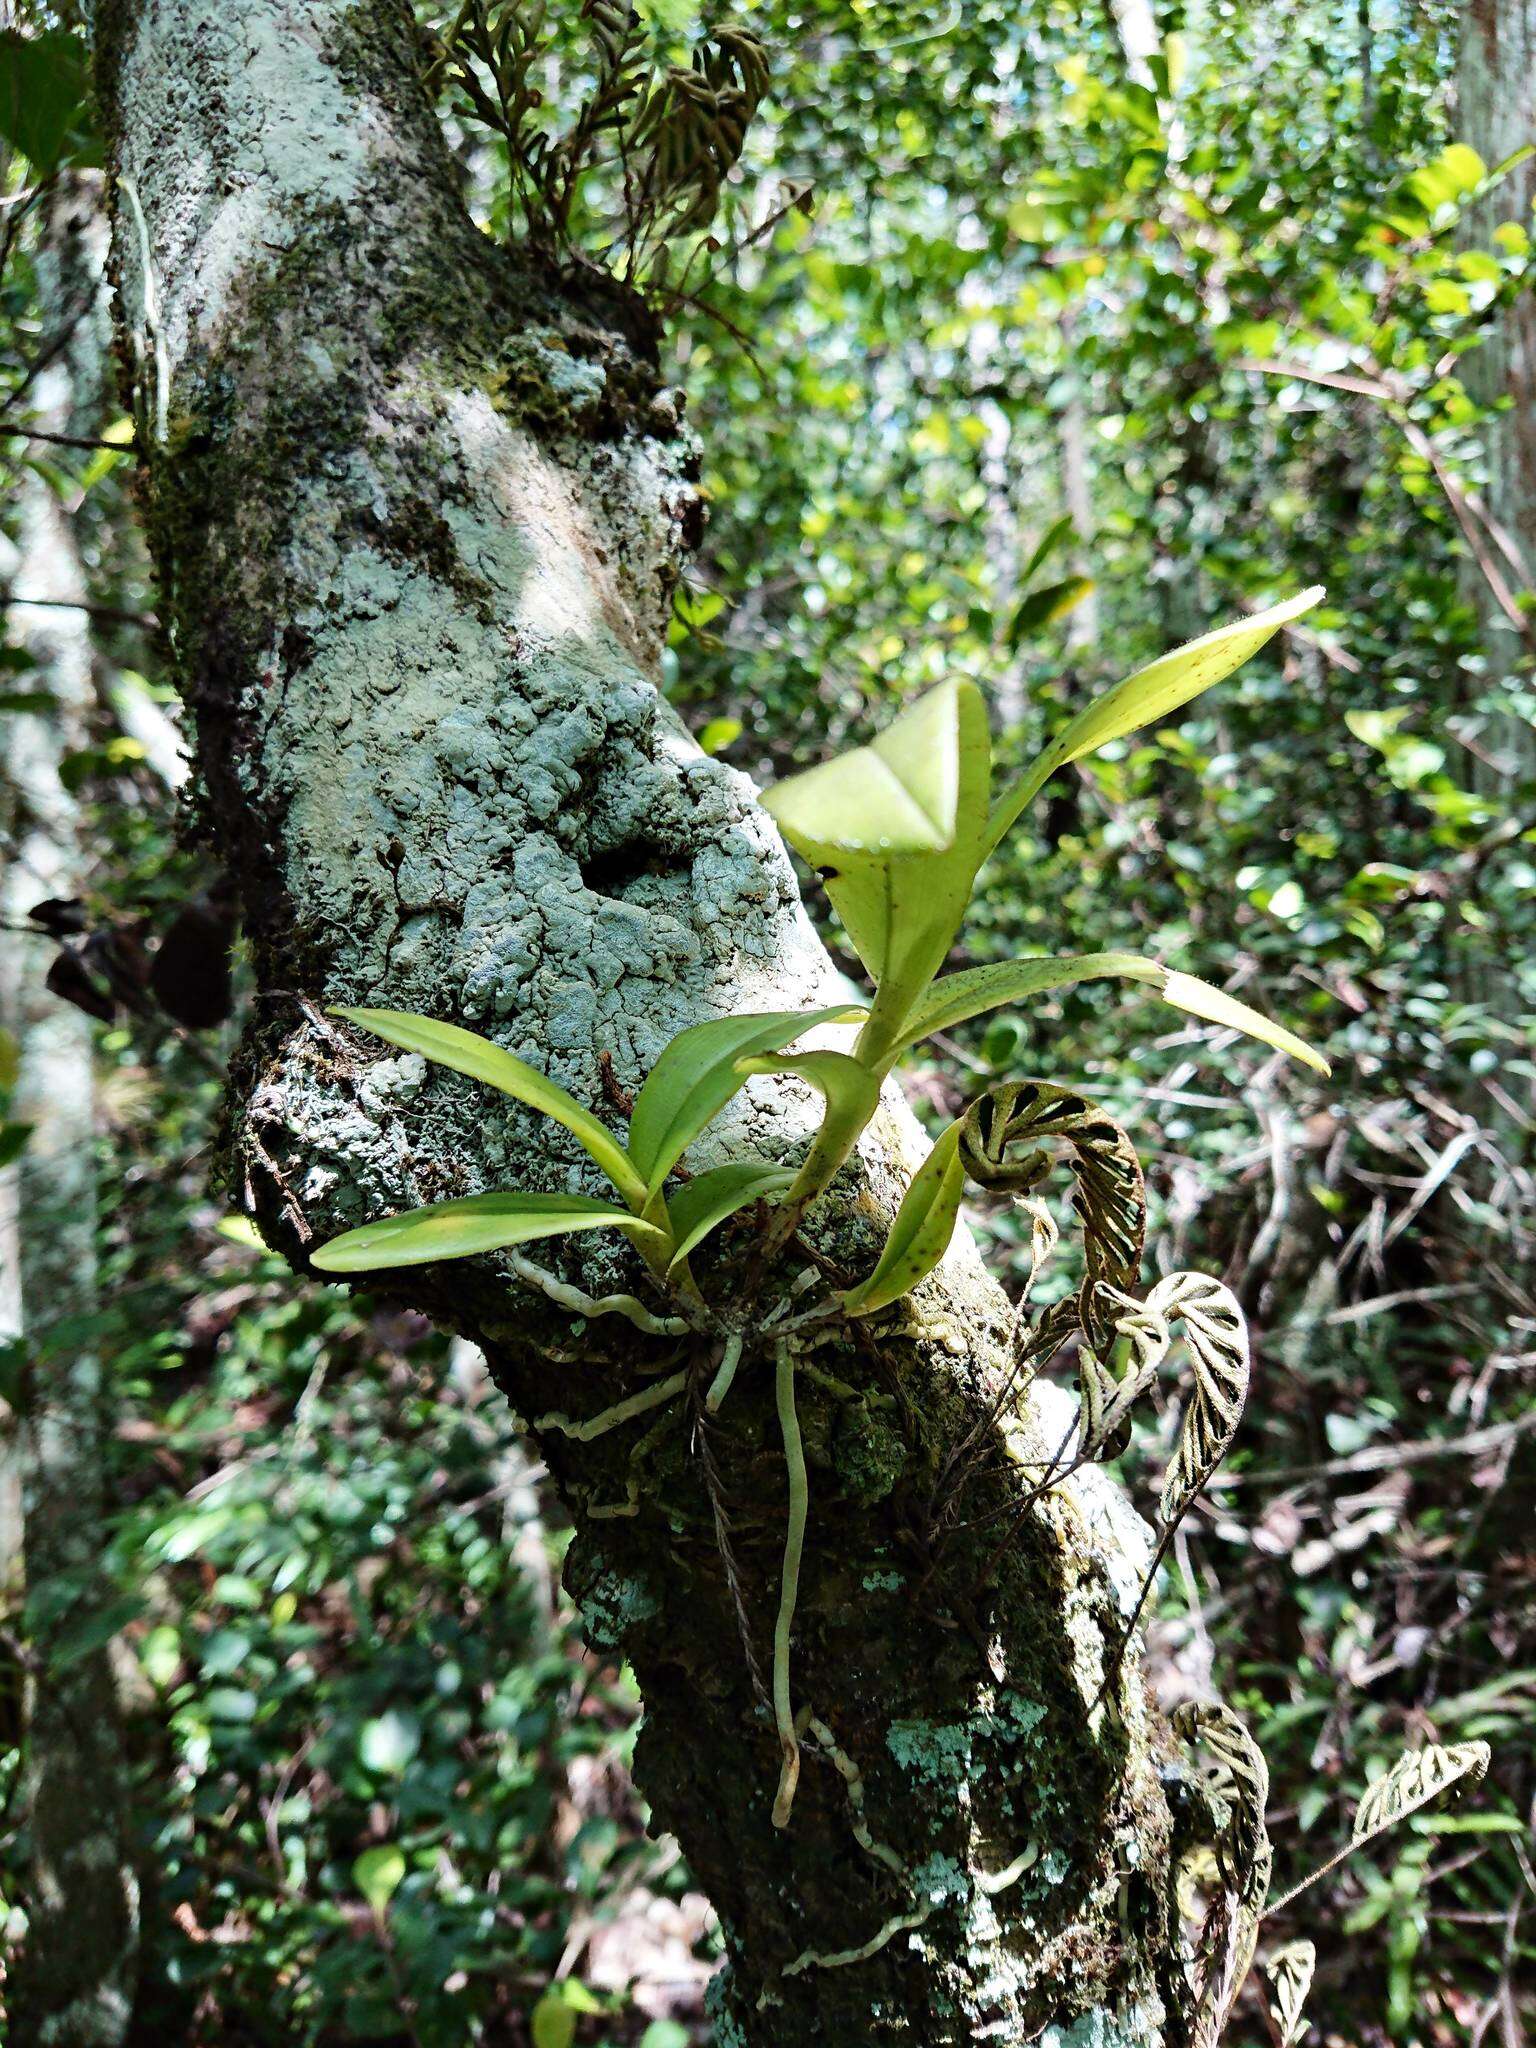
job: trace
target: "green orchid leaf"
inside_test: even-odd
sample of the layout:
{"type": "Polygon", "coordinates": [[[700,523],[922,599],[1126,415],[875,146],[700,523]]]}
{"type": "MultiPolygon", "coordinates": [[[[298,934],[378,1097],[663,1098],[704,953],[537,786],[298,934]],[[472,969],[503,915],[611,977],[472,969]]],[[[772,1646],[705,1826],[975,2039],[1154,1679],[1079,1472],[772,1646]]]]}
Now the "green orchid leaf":
{"type": "Polygon", "coordinates": [[[879,1100],[880,1077],[851,1055],[830,1049],[816,1049],[803,1054],[754,1058],[739,1063],[744,1074],[789,1073],[808,1081],[826,1098],[826,1115],[815,1144],[844,1156],[872,1118],[879,1100]]]}
{"type": "Polygon", "coordinates": [[[870,975],[884,985],[887,1008],[909,1000],[942,960],[957,929],[984,849],[990,774],[990,746],[985,705],[974,685],[959,681],[930,692],[869,747],[779,784],[762,799],[792,846],[822,874],[832,904],[870,975]],[[904,808],[884,801],[895,783],[919,793],[905,797],[904,808]],[[862,757],[862,765],[844,785],[838,772],[862,757]],[[913,829],[900,832],[896,818],[905,818],[913,829]]]}
{"type": "Polygon", "coordinates": [[[951,1240],[958,1215],[965,1177],[958,1152],[960,1127],[958,1123],[946,1128],[913,1178],[892,1225],[887,1242],[875,1269],[863,1283],[843,1295],[843,1309],[850,1315],[865,1315],[884,1307],[912,1290],[941,1262],[951,1240]]]}
{"type": "Polygon", "coordinates": [[[646,1195],[653,1195],[687,1149],[746,1082],[739,1063],[754,1055],[778,1050],[817,1025],[857,1020],[866,1014],[862,1006],[846,1004],[802,1012],[761,1013],[710,1020],[683,1030],[667,1044],[634,1101],[630,1132],[630,1161],[644,1178],[646,1195]]]}
{"type": "Polygon", "coordinates": [[[1215,630],[1167,654],[1117,684],[1072,720],[1025,774],[1002,795],[992,812],[988,849],[994,848],[1048,778],[1059,768],[1124,735],[1161,718],[1225,678],[1261,648],[1278,629],[1314,607],[1325,593],[1315,586],[1278,605],[1215,630]]]}
{"type": "Polygon", "coordinates": [[[334,1006],[328,1014],[340,1016],[396,1046],[481,1081],[529,1105],[570,1131],[633,1207],[643,1206],[646,1190],[642,1178],[615,1137],[563,1087],[487,1039],[464,1028],[411,1013],[388,1010],[334,1006]]]}
{"type": "Polygon", "coordinates": [[[1223,991],[1182,973],[1169,971],[1162,992],[1163,999],[1175,1007],[1210,1022],[1230,1028],[1281,1051],[1327,1077],[1332,1071],[1328,1061],[1299,1037],[1223,991]]]}
{"type": "Polygon", "coordinates": [[[901,714],[873,742],[785,780],[766,791],[761,800],[790,844],[812,865],[823,866],[850,852],[884,859],[899,853],[943,851],[954,843],[961,780],[961,700],[974,686],[958,682],[939,686],[901,714]]]}
{"type": "Polygon", "coordinates": [[[936,1031],[948,1029],[976,1015],[1063,986],[1090,979],[1118,977],[1141,981],[1160,990],[1167,979],[1165,970],[1153,961],[1123,953],[1110,952],[1077,956],[1045,957],[993,964],[944,976],[933,982],[911,1014],[902,1043],[902,1051],[936,1031]]]}
{"type": "Polygon", "coordinates": [[[733,1161],[694,1177],[670,1197],[667,1207],[677,1244],[670,1263],[674,1269],[720,1224],[750,1202],[782,1193],[793,1182],[793,1173],[769,1161],[749,1158],[733,1161]]]}
{"type": "Polygon", "coordinates": [[[405,1212],[342,1234],[310,1254],[312,1265],[326,1273],[355,1273],[415,1265],[494,1251],[532,1240],[609,1226],[660,1245],[664,1234],[616,1205],[578,1196],[522,1192],[500,1192],[450,1200],[405,1212]]]}
{"type": "Polygon", "coordinates": [[[1327,1076],[1331,1070],[1326,1059],[1293,1033],[1219,989],[1142,957],[1117,952],[1000,963],[945,976],[932,984],[912,1014],[900,1050],[906,1050],[922,1038],[992,1009],[1059,987],[1090,979],[1117,978],[1134,980],[1151,987],[1172,1006],[1265,1043],[1327,1076]]]}

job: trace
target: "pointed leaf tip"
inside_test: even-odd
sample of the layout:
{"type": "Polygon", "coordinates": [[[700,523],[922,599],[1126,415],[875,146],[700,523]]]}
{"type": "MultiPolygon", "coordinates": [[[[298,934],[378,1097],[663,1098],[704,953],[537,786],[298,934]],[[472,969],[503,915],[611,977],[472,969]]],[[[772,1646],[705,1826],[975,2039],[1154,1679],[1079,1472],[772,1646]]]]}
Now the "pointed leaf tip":
{"type": "Polygon", "coordinates": [[[328,1014],[342,1018],[397,1047],[485,1083],[531,1107],[570,1131],[627,1201],[637,1208],[644,1202],[645,1187],[621,1143],[561,1085],[486,1038],[463,1027],[413,1013],[364,1007],[330,1006],[328,1014]]]}
{"type": "Polygon", "coordinates": [[[812,865],[826,866],[850,852],[881,860],[905,854],[943,852],[955,843],[967,757],[988,748],[985,705],[975,685],[962,680],[941,684],[903,712],[870,743],[774,785],[764,792],[761,801],[792,846],[812,865]]]}
{"type": "Polygon", "coordinates": [[[1295,1034],[1225,992],[1178,971],[1169,971],[1161,994],[1166,1002],[1206,1021],[1235,1030],[1287,1054],[1328,1078],[1332,1069],[1327,1059],[1295,1034]]]}
{"type": "Polygon", "coordinates": [[[870,1314],[910,1292],[941,1263],[953,1235],[964,1189],[964,1169],[959,1153],[961,1127],[958,1122],[946,1127],[913,1177],[894,1220],[879,1261],[866,1280],[843,1295],[844,1311],[851,1316],[870,1314]]]}
{"type": "Polygon", "coordinates": [[[579,1196],[511,1191],[447,1200],[376,1221],[336,1237],[310,1253],[310,1264],[323,1273],[347,1274],[384,1270],[495,1251],[542,1238],[607,1226],[660,1241],[663,1234],[614,1204],[579,1196]]]}
{"type": "Polygon", "coordinates": [[[1120,681],[1077,715],[995,805],[989,829],[989,846],[994,848],[1047,779],[1061,767],[1167,715],[1221,681],[1261,649],[1274,633],[1314,607],[1325,594],[1323,585],[1313,586],[1274,606],[1223,625],[1166,654],[1120,681]]]}

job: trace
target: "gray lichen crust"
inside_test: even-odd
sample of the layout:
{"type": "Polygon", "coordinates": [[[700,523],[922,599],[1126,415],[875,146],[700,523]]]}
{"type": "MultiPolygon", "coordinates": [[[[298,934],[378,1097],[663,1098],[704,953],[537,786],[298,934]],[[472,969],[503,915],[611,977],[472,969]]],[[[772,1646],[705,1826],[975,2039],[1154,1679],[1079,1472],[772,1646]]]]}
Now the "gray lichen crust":
{"type": "MultiPolygon", "coordinates": [[[[574,1143],[500,1099],[328,1023],[325,1002],[376,1002],[465,1021],[553,1075],[608,1119],[679,1027],[727,1011],[808,1007],[836,992],[777,839],[743,778],[693,748],[655,688],[675,578],[700,525],[693,444],[654,365],[647,312],[592,275],[544,275],[492,248],[465,217],[420,79],[416,32],[404,0],[103,0],[99,70],[119,188],[115,248],[121,333],[148,458],[146,507],[172,642],[195,714],[206,817],[242,886],[263,989],[230,1112],[230,1164],[270,1236],[300,1263],[315,1238],[411,1203],[494,1186],[595,1187],[574,1143]]],[[[632,1657],[648,1703],[637,1771],[719,1908],[731,1962],[716,1995],[721,2042],[1020,2042],[1038,2037],[1149,2048],[1180,2040],[1167,1816],[1134,1678],[1122,1709],[1087,1718],[1137,1532],[1092,1486],[1068,1489],[1032,1518],[992,1584],[968,1597],[987,1546],[960,1536],[939,1555],[925,1517],[939,1463],[982,1415],[999,1366],[1000,1300],[963,1249],[883,1339],[838,1331],[801,1396],[813,1509],[795,1647],[799,1687],[862,1785],[864,1846],[844,1769],[811,1752],[790,1829],[771,1828],[775,1737],[750,1678],[716,1523],[723,1502],[747,1626],[767,1640],[785,1512],[769,1371],[752,1358],[711,1441],[719,1497],[707,1499],[691,1405],[585,1444],[551,1433],[545,1448],[578,1520],[568,1573],[595,1642],[632,1657]]],[[[411,1298],[480,1341],[519,1413],[605,1407],[661,1361],[659,1340],[555,1316],[493,1259],[419,1274],[411,1298]]],[[[911,1121],[893,1099],[815,1229],[824,1259],[867,1261],[911,1159],[911,1121]]],[[[810,1128],[807,1090],[755,1081],[709,1142],[789,1156],[810,1128]]],[[[970,1504],[1002,1513],[1044,1431],[983,1431],[970,1504]]],[[[633,1270],[594,1233],[567,1256],[567,1275],[589,1288],[633,1270]]]]}

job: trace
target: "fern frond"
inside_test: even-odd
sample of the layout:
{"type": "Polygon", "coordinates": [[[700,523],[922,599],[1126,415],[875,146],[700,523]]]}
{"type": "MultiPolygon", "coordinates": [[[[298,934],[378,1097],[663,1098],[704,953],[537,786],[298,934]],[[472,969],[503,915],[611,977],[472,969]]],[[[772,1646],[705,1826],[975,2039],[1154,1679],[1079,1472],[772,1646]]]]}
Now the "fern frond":
{"type": "Polygon", "coordinates": [[[1272,1988],[1268,2004],[1280,2038],[1280,2048],[1295,2048],[1305,2031],[1304,2008],[1315,1970],[1316,1948],[1310,1940],[1300,1939],[1287,1944],[1272,1953],[1264,1967],[1272,1988]]]}
{"type": "Polygon", "coordinates": [[[1403,1754],[1384,1776],[1367,1789],[1357,1808],[1350,1845],[1353,1850],[1399,1823],[1464,1778],[1478,1783],[1486,1774],[1492,1752],[1482,1740],[1447,1746],[1428,1745],[1403,1754]]]}
{"type": "Polygon", "coordinates": [[[1200,1756],[1215,1804],[1224,1816],[1215,1846],[1224,1891],[1220,1900],[1213,1906],[1201,1944],[1201,1975],[1194,2031],[1197,2048],[1215,2048],[1253,1960],[1273,1867],[1273,1855],[1265,1821],[1270,1779],[1264,1757],[1242,1719],[1223,1703],[1189,1703],[1174,1714],[1173,1727],[1200,1756]]]}
{"type": "Polygon", "coordinates": [[[1131,1288],[1139,1271],[1146,1226],[1145,1185],[1136,1151],[1126,1132],[1112,1119],[1073,1092],[1029,1081],[995,1086],[970,1105],[961,1123],[960,1157],[968,1178],[985,1191],[1022,1197],[1036,1190],[1050,1170],[1049,1144],[1067,1146],[1075,1183],[1072,1203],[1083,1227],[1086,1277],[1076,1313],[1088,1342],[1102,1353],[1112,1339],[1112,1322],[1099,1312],[1099,1290],[1131,1288]]]}
{"type": "Polygon", "coordinates": [[[1178,1273],[1158,1283],[1147,1297],[1146,1310],[1168,1322],[1183,1320],[1193,1373],[1176,1452],[1165,1479],[1158,1513],[1165,1526],[1175,1526],[1226,1456],[1241,1418],[1249,1384],[1249,1361],[1246,1325],[1236,1298],[1218,1281],[1197,1273],[1178,1273]]]}
{"type": "Polygon", "coordinates": [[[1350,1842],[1270,1905],[1268,1912],[1279,1911],[1344,1862],[1349,1856],[1464,1779],[1478,1783],[1486,1774],[1492,1756],[1487,1742],[1473,1741],[1449,1746],[1427,1745],[1418,1750],[1404,1753],[1382,1778],[1369,1788],[1358,1805],[1350,1842]]]}

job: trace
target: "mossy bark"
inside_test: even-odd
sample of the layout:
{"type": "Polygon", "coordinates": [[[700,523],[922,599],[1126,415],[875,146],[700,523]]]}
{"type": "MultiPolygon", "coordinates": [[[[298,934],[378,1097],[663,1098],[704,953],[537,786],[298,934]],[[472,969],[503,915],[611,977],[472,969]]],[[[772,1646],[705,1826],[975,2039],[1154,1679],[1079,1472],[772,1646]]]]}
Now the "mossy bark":
{"type": "MultiPolygon", "coordinates": [[[[694,446],[658,373],[647,311],[603,280],[496,250],[468,222],[419,74],[420,54],[405,0],[112,0],[99,11],[100,81],[119,193],[116,241],[120,323],[146,453],[144,502],[171,639],[196,720],[206,818],[242,884],[262,989],[230,1099],[227,1152],[236,1185],[300,1270],[317,1238],[414,1202],[496,1186],[598,1189],[566,1134],[465,1083],[328,1024],[324,1002],[377,1002],[468,1022],[547,1070],[608,1118],[679,1027],[726,1011],[807,1006],[833,991],[783,852],[743,778],[697,753],[655,689],[672,588],[701,522],[694,446]]],[[[1096,1474],[1042,1505],[983,1591],[973,1582],[1057,1414],[1037,1388],[1007,1426],[986,1420],[998,1377],[1004,1304],[965,1249],[882,1331],[836,1330],[798,1381],[812,1505],[793,1654],[794,1701],[815,1711],[843,1765],[811,1734],[790,1826],[771,1826],[778,1746],[741,1637],[766,1666],[787,1510],[770,1356],[752,1344],[718,1426],[705,1430],[696,1393],[715,1362],[610,1318],[575,1326],[494,1259],[401,1276],[400,1292],[481,1345],[520,1415],[591,1415],[681,1361],[695,1378],[686,1399],[589,1443],[538,1432],[578,1526],[567,1572],[594,1644],[632,1658],[647,1704],[636,1775],[719,1908],[729,1960],[716,1988],[717,2039],[741,2044],[1182,2040],[1167,1798],[1135,1665],[1092,1719],[1088,1712],[1146,1552],[1142,1527],[1096,1474]],[[961,1527],[935,1519],[936,1475],[975,1432],[961,1527]]],[[[835,1268],[866,1265],[912,1160],[912,1124],[894,1097],[812,1226],[817,1256],[835,1268]]],[[[811,1097],[793,1082],[758,1081],[713,1131],[700,1156],[797,1153],[811,1127],[811,1097]]],[[[637,1284],[623,1248],[593,1233],[547,1261],[590,1292],[637,1284]]],[[[730,1299],[752,1247],[749,1225],[703,1265],[703,1286],[730,1299]]]]}

